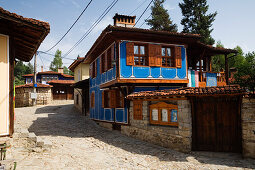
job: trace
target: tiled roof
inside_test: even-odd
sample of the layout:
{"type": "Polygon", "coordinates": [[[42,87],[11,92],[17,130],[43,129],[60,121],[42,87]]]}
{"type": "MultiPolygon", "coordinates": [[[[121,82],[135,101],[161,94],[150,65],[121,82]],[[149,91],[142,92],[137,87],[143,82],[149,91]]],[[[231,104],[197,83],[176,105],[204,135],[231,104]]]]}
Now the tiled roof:
{"type": "Polygon", "coordinates": [[[127,96],[127,99],[140,98],[147,98],[164,97],[183,96],[190,96],[209,95],[228,94],[234,94],[245,93],[245,90],[236,85],[232,85],[230,86],[212,87],[190,87],[175,89],[164,90],[154,91],[150,91],[136,92],[131,94],[127,96]]]}
{"type": "MultiPolygon", "coordinates": [[[[74,76],[65,74],[52,71],[45,71],[43,72],[39,72],[36,74],[53,74],[62,75],[63,77],[67,77],[74,78],[74,76]]],[[[25,74],[27,75],[23,75],[23,77],[31,77],[35,75],[33,74],[25,74]]]]}
{"type": "Polygon", "coordinates": [[[84,61],[85,57],[77,57],[77,59],[72,63],[71,64],[68,68],[73,72],[74,72],[74,70],[80,63],[84,61]]]}
{"type": "MultiPolygon", "coordinates": [[[[33,83],[29,83],[31,84],[27,84],[15,86],[15,88],[32,88],[33,87],[33,83]]],[[[37,83],[37,88],[46,88],[53,87],[51,85],[41,84],[42,83],[37,83]]]]}
{"type": "Polygon", "coordinates": [[[73,80],[52,80],[47,82],[49,84],[73,84],[76,82],[73,80]]]}
{"type": "Polygon", "coordinates": [[[6,10],[4,10],[1,6],[0,9],[0,14],[8,16],[19,20],[25,22],[29,23],[33,25],[37,25],[38,26],[43,27],[48,30],[50,30],[50,26],[48,22],[45,22],[31,18],[26,18],[22,16],[15,13],[12,13],[6,10]]]}

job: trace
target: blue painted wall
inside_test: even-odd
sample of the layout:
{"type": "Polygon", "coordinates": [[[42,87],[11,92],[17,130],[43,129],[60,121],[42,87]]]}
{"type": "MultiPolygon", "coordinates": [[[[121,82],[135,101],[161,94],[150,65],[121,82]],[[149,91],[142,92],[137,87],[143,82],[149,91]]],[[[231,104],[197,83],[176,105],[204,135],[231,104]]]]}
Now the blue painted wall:
{"type": "Polygon", "coordinates": [[[126,65],[126,41],[123,41],[120,45],[120,74],[121,78],[133,78],[131,79],[140,78],[160,79],[162,79],[162,78],[170,80],[175,79],[182,80],[186,80],[187,78],[186,50],[185,49],[183,46],[179,46],[182,48],[182,66],[181,68],[177,68],[153,67],[146,66],[141,67],[137,66],[130,66],[126,65]]]}

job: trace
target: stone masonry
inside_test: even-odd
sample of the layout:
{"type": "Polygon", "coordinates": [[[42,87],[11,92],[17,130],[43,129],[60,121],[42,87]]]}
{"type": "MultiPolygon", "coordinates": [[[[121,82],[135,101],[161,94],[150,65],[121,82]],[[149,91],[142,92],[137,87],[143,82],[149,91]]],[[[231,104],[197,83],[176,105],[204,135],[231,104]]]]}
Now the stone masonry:
{"type": "MultiPolygon", "coordinates": [[[[26,88],[20,87],[15,89],[15,107],[23,107],[32,106],[32,101],[31,96],[30,98],[32,91],[33,93],[33,88],[29,88],[25,87],[26,88]]],[[[52,96],[51,87],[44,87],[42,88],[38,88],[36,89],[37,93],[37,98],[36,103],[39,105],[45,105],[50,104],[52,100],[52,96]]]]}
{"type": "Polygon", "coordinates": [[[192,131],[192,127],[191,122],[192,124],[191,113],[191,105],[189,100],[173,100],[169,101],[164,101],[164,102],[172,104],[178,105],[178,127],[165,126],[157,125],[151,125],[149,121],[150,120],[149,113],[149,105],[154,104],[158,102],[163,102],[161,101],[154,102],[147,101],[143,101],[143,120],[133,120],[133,102],[131,101],[129,110],[130,116],[130,126],[121,125],[121,133],[129,136],[133,137],[165,147],[167,147],[178,151],[187,152],[191,152],[191,143],[192,139],[191,137],[192,131]]]}
{"type": "Polygon", "coordinates": [[[242,116],[242,136],[243,152],[243,156],[246,157],[255,158],[255,99],[243,98],[241,114],[242,116]]]}

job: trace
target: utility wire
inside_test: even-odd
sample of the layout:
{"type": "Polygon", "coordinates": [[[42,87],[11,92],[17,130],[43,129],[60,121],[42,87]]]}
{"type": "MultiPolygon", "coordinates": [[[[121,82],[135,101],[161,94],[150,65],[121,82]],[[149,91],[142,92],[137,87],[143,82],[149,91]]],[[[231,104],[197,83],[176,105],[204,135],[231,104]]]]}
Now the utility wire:
{"type": "Polygon", "coordinates": [[[143,5],[147,0],[144,1],[136,8],[128,15],[131,15],[133,13],[143,5]]]}
{"type": "Polygon", "coordinates": [[[70,54],[76,46],[77,47],[91,32],[101,21],[109,12],[115,5],[118,1],[119,0],[113,0],[113,1],[105,10],[99,17],[92,25],[89,29],[75,44],[70,50],[69,48],[69,50],[65,55],[64,54],[62,58],[66,58],[66,56],[70,54]]]}
{"type": "Polygon", "coordinates": [[[43,65],[43,67],[45,67],[44,63],[40,54],[38,53],[40,59],[43,65]]]}
{"type": "Polygon", "coordinates": [[[148,20],[151,16],[153,14],[150,14],[149,17],[148,16],[142,24],[141,24],[139,28],[140,28],[145,24],[146,20],[148,20]]]}
{"type": "MultiPolygon", "coordinates": [[[[38,53],[42,53],[50,56],[54,56],[55,58],[55,55],[53,54],[42,51],[38,51],[38,53]]],[[[74,61],[76,59],[73,59],[65,57],[66,58],[61,57],[62,59],[73,60],[74,61]]],[[[49,60],[48,59],[48,61],[49,61],[49,60]]]]}
{"type": "Polygon", "coordinates": [[[58,42],[49,49],[46,51],[44,52],[48,52],[58,45],[69,32],[77,22],[86,10],[89,6],[91,4],[92,0],[90,0],[90,1],[84,9],[79,16],[68,30],[60,39],[58,42]]]}
{"type": "Polygon", "coordinates": [[[141,18],[147,10],[151,4],[154,0],[151,0],[151,1],[145,9],[138,19],[133,27],[138,23],[141,18]]]}

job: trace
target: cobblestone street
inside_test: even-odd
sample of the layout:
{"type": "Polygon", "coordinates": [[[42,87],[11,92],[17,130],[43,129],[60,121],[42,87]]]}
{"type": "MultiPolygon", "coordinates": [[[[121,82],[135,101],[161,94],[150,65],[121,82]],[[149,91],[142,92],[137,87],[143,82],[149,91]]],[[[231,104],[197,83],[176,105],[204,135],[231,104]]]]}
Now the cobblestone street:
{"type": "Polygon", "coordinates": [[[17,160],[17,169],[107,169],[117,169],[121,168],[128,169],[226,169],[241,168],[255,169],[255,161],[251,159],[242,159],[240,155],[231,154],[205,153],[197,152],[189,154],[185,154],[151,144],[135,139],[124,136],[118,131],[110,131],[99,126],[94,122],[85,117],[80,115],[74,108],[72,104],[73,100],[63,104],[59,104],[43,106],[20,108],[15,109],[16,122],[15,123],[15,128],[27,128],[29,132],[33,132],[37,135],[52,142],[52,147],[50,151],[36,152],[30,151],[21,145],[15,145],[10,148],[6,157],[17,160]]]}

